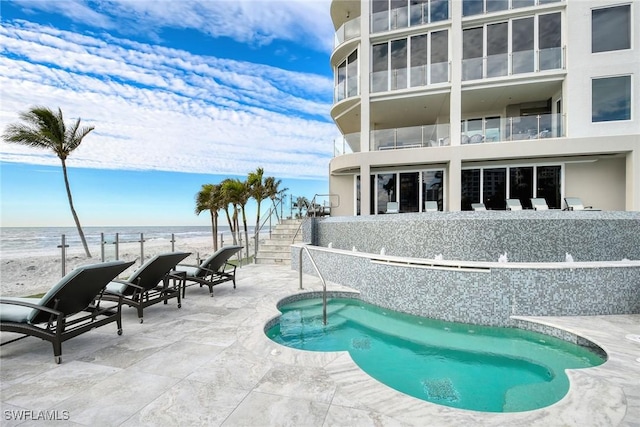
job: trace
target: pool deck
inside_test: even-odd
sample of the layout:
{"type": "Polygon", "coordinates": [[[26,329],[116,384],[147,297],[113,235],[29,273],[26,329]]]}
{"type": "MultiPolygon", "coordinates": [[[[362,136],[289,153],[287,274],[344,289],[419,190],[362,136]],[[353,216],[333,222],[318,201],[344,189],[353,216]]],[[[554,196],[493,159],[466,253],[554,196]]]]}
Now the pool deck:
{"type": "MultiPolygon", "coordinates": [[[[423,425],[446,426],[640,426],[640,342],[630,339],[640,336],[640,315],[548,318],[536,318],[539,322],[563,328],[592,340],[608,352],[609,360],[599,367],[569,371],[571,386],[568,395],[554,405],[538,410],[519,413],[485,413],[455,409],[433,404],[402,394],[374,380],[356,366],[346,352],[318,353],[293,350],[274,343],[263,334],[264,324],[279,314],[274,305],[281,299],[298,292],[298,273],[287,266],[251,265],[239,268],[237,290],[228,283],[214,287],[214,298],[209,298],[207,288],[190,287],[180,310],[174,300],[167,306],[160,304],[145,309],[144,324],[138,323],[135,309],[123,307],[123,336],[117,336],[114,324],[107,325],[63,343],[62,365],[54,364],[51,344],[35,338],[28,338],[0,348],[0,366],[2,425],[48,425],[43,421],[18,421],[15,416],[43,416],[42,410],[67,420],[66,425],[118,426],[163,425],[277,426],[398,426],[423,425]]],[[[304,275],[304,292],[321,289],[320,281],[312,276],[304,275]]],[[[2,343],[15,336],[7,333],[1,333],[2,343]]],[[[329,290],[349,290],[330,283],[329,290]]]]}

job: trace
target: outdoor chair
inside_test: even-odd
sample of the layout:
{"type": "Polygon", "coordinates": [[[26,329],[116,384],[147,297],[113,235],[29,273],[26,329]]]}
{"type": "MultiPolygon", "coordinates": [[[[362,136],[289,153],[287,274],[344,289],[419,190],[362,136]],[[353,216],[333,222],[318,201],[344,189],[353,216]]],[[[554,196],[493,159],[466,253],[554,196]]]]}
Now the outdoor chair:
{"type": "Polygon", "coordinates": [[[549,210],[546,200],[543,198],[531,198],[531,203],[534,210],[549,210]]]}
{"type": "Polygon", "coordinates": [[[565,210],[593,210],[593,206],[584,206],[580,198],[574,197],[568,197],[563,200],[565,200],[566,208],[565,210]]]}
{"type": "Polygon", "coordinates": [[[55,363],[61,363],[62,343],[85,332],[112,322],[116,322],[118,335],[122,335],[121,312],[121,302],[119,298],[115,300],[117,304],[108,304],[101,306],[104,289],[108,283],[133,264],[133,262],[115,261],[78,267],[66,275],[41,298],[0,298],[0,331],[22,334],[22,336],[1,344],[4,345],[32,336],[48,341],[52,343],[55,363]]]}
{"type": "MultiPolygon", "coordinates": [[[[229,259],[244,248],[238,245],[232,245],[230,246],[225,246],[219,249],[198,265],[194,265],[180,264],[176,266],[177,274],[185,274],[185,278],[187,282],[193,282],[191,285],[199,284],[201,288],[204,285],[208,286],[211,298],[213,295],[213,287],[219,284],[232,281],[234,290],[236,286],[235,276],[236,270],[236,265],[229,263],[229,259]]],[[[185,297],[186,284],[184,285],[182,297],[185,297]]]]}
{"type": "Polygon", "coordinates": [[[181,308],[180,285],[181,276],[171,274],[176,265],[191,253],[185,252],[176,252],[157,255],[147,261],[141,266],[125,281],[115,280],[108,284],[103,299],[112,300],[122,299],[122,303],[136,308],[140,323],[143,323],[143,308],[162,302],[166,305],[169,299],[177,298],[178,308],[181,308]],[[170,286],[170,279],[174,280],[170,286]]]}
{"type": "Polygon", "coordinates": [[[512,211],[517,211],[522,210],[522,205],[519,199],[507,199],[506,202],[506,209],[512,211]]]}
{"type": "Polygon", "coordinates": [[[438,202],[436,201],[425,201],[424,204],[424,208],[425,212],[436,212],[439,210],[438,207],[438,202]]]}
{"type": "Polygon", "coordinates": [[[399,213],[399,207],[398,202],[387,202],[386,211],[385,213],[390,214],[399,213]]]}
{"type": "Polygon", "coordinates": [[[485,207],[484,203],[472,203],[472,209],[475,211],[486,211],[486,207],[485,207]]]}

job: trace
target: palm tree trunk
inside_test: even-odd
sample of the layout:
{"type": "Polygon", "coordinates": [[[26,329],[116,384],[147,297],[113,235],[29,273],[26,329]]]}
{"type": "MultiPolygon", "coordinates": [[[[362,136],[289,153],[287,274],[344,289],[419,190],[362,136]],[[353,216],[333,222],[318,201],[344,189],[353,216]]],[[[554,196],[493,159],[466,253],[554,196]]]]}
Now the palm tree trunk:
{"type": "Polygon", "coordinates": [[[245,246],[246,244],[245,250],[247,257],[248,260],[249,258],[249,247],[248,230],[244,204],[242,207],[242,216],[244,229],[245,239],[245,246]]]}
{"type": "Polygon", "coordinates": [[[218,226],[216,222],[216,216],[213,211],[213,209],[210,209],[209,212],[211,215],[211,233],[213,237],[213,250],[216,251],[218,250],[218,229],[217,231],[218,226]]]}
{"type": "Polygon", "coordinates": [[[85,237],[76,212],[73,203],[70,187],[67,174],[66,164],[64,159],[61,159],[62,165],[63,175],[67,194],[72,215],[74,220],[82,243],[86,254],[87,258],[91,258],[92,257],[89,250],[85,237]]]}

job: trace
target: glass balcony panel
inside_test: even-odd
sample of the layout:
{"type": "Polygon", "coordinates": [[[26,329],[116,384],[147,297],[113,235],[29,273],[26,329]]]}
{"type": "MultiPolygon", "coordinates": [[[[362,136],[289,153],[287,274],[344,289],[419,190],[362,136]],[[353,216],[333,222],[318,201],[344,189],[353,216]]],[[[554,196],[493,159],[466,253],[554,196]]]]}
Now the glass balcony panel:
{"type": "Polygon", "coordinates": [[[389,30],[389,12],[387,10],[379,12],[373,13],[371,16],[371,29],[372,33],[383,32],[389,30]]]}
{"type": "Polygon", "coordinates": [[[410,26],[415,26],[424,24],[428,23],[428,3],[424,3],[420,2],[421,3],[412,3],[410,6],[410,26]]]}
{"type": "Polygon", "coordinates": [[[476,58],[464,59],[462,62],[462,77],[463,81],[471,80],[482,79],[483,75],[483,58],[478,57],[476,58]]]}
{"type": "Polygon", "coordinates": [[[416,87],[423,86],[427,85],[427,65],[421,65],[420,66],[412,67],[410,68],[411,82],[411,87],[416,87]]]}
{"type": "Polygon", "coordinates": [[[431,71],[430,82],[431,84],[447,82],[449,81],[449,67],[447,62],[431,64],[431,71]]]}
{"type": "Polygon", "coordinates": [[[437,22],[447,20],[449,19],[449,0],[431,0],[430,13],[430,23],[437,22]]]}
{"type": "Polygon", "coordinates": [[[408,27],[408,6],[397,8],[391,10],[391,29],[395,29],[404,28],[408,27]]]}
{"type": "Polygon", "coordinates": [[[345,153],[360,152],[361,150],[361,141],[360,132],[355,132],[357,133],[353,133],[345,135],[344,138],[346,142],[346,148],[345,153]]]}
{"type": "Polygon", "coordinates": [[[376,92],[381,92],[388,91],[388,71],[381,71],[377,72],[373,72],[372,75],[371,88],[371,92],[375,93],[376,92]]]}
{"type": "Polygon", "coordinates": [[[345,91],[346,83],[345,81],[341,81],[334,89],[335,89],[334,94],[334,102],[338,102],[344,99],[345,99],[346,95],[345,91]]]}
{"type": "Polygon", "coordinates": [[[533,50],[529,50],[525,51],[514,52],[512,55],[512,74],[516,74],[532,72],[534,71],[534,66],[535,58],[533,50]]]}
{"type": "Polygon", "coordinates": [[[359,37],[360,35],[360,16],[354,19],[347,22],[343,25],[344,29],[344,41],[359,37]]]}
{"type": "Polygon", "coordinates": [[[518,8],[534,6],[535,4],[535,0],[512,0],[512,8],[514,9],[518,8]]]}
{"type": "Polygon", "coordinates": [[[359,94],[358,85],[358,76],[352,76],[347,79],[347,92],[346,96],[349,97],[356,96],[359,94]]]}
{"type": "Polygon", "coordinates": [[[394,90],[407,88],[407,68],[402,68],[400,69],[395,69],[391,71],[391,90],[394,90]]]}
{"type": "Polygon", "coordinates": [[[423,143],[422,138],[422,129],[421,125],[416,127],[412,127],[398,128],[396,133],[397,137],[397,148],[413,148],[422,147],[423,143]]]}
{"type": "Polygon", "coordinates": [[[544,70],[561,69],[563,68],[562,63],[562,47],[553,48],[545,49],[539,51],[539,68],[542,72],[544,70]]]}
{"type": "Polygon", "coordinates": [[[507,0],[486,0],[486,11],[487,13],[505,10],[507,10],[509,1],[507,0]]]}
{"type": "Polygon", "coordinates": [[[491,55],[487,57],[487,77],[493,77],[506,76],[508,73],[508,53],[503,54],[491,55]]]}
{"type": "Polygon", "coordinates": [[[485,119],[484,142],[496,142],[501,141],[501,119],[498,117],[494,117],[485,119]]]}
{"type": "Polygon", "coordinates": [[[375,130],[371,132],[371,137],[372,151],[394,149],[396,148],[396,129],[383,129],[379,130],[375,130]]]}

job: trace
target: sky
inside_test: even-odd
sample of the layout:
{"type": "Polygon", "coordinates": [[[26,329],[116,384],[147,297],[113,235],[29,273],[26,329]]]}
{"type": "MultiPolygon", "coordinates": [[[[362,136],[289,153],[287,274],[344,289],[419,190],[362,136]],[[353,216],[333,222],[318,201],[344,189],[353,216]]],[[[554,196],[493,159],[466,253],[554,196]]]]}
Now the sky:
{"type": "MultiPolygon", "coordinates": [[[[74,204],[82,226],[189,225],[210,225],[209,214],[195,215],[195,196],[203,184],[220,182],[226,178],[246,179],[248,173],[263,167],[265,175],[280,179],[290,198],[328,193],[328,173],[334,138],[339,134],[329,115],[333,93],[332,72],[329,62],[334,33],[329,13],[330,0],[0,0],[0,132],[19,120],[19,114],[37,105],[61,110],[68,124],[80,117],[82,125],[96,127],[66,161],[74,204]]],[[[0,225],[4,227],[23,226],[73,226],[59,159],[53,153],[0,141],[0,225]]],[[[246,207],[250,225],[255,221],[255,202],[246,207]]]]}

